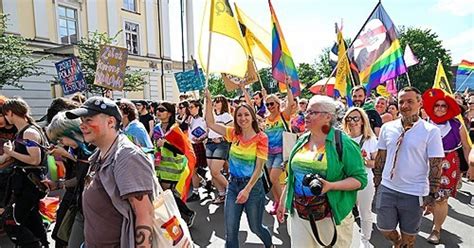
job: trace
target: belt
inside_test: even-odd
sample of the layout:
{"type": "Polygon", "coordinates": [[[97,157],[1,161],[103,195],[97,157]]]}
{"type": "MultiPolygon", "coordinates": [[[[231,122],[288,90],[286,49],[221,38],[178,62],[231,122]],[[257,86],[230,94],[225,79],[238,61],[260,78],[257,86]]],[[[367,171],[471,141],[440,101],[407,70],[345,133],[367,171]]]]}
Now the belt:
{"type": "Polygon", "coordinates": [[[229,180],[229,181],[239,183],[248,183],[246,182],[250,181],[251,178],[249,177],[233,177],[231,176],[229,180]]]}

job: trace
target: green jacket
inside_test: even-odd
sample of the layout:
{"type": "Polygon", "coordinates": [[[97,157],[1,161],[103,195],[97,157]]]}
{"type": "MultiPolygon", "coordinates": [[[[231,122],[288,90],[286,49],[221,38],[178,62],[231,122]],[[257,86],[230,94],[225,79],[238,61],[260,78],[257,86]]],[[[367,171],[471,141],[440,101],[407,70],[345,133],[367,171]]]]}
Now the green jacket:
{"type": "MultiPolygon", "coordinates": [[[[353,177],[361,183],[360,190],[367,186],[367,175],[359,146],[349,137],[343,133],[342,133],[341,137],[343,149],[342,163],[340,160],[336,150],[335,141],[335,131],[332,127],[327,136],[325,145],[327,162],[328,163],[326,180],[332,182],[342,180],[348,177],[353,177]]],[[[357,190],[352,191],[331,191],[327,192],[328,199],[336,224],[339,225],[344,218],[350,213],[356,201],[357,195],[357,190]]],[[[286,208],[293,214],[294,186],[294,177],[292,167],[292,160],[294,155],[308,142],[310,136],[309,132],[299,138],[290,154],[289,160],[287,185],[286,208]]]]}

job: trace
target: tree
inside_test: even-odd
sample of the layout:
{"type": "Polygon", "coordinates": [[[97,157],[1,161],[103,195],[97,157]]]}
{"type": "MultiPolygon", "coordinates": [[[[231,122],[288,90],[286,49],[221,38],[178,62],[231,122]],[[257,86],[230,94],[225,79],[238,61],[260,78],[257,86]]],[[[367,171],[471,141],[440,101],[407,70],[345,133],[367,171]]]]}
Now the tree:
{"type": "Polygon", "coordinates": [[[237,96],[237,90],[233,91],[230,92],[225,89],[225,86],[223,80],[220,75],[215,74],[211,74],[210,76],[209,74],[208,88],[212,96],[220,95],[224,95],[224,96],[229,98],[233,98],[237,96]]]}
{"type": "Polygon", "coordinates": [[[32,50],[28,49],[24,38],[20,36],[7,34],[5,33],[7,22],[7,16],[1,13],[0,14],[0,89],[7,85],[23,89],[22,85],[19,84],[19,80],[24,77],[37,76],[43,74],[42,68],[37,66],[38,63],[46,57],[42,57],[38,59],[32,59],[32,50]]]}
{"type": "MultiPolygon", "coordinates": [[[[443,47],[442,42],[438,37],[438,35],[430,29],[424,29],[409,27],[410,28],[401,27],[399,39],[403,50],[408,43],[419,62],[419,64],[413,66],[408,69],[411,84],[421,90],[422,92],[433,86],[438,60],[441,60],[448,78],[448,81],[452,81],[452,74],[449,68],[450,68],[452,61],[449,51],[443,47]]],[[[404,85],[409,85],[405,76],[400,76],[399,81],[404,85]]]]}
{"type": "MultiPolygon", "coordinates": [[[[87,83],[88,87],[87,91],[91,93],[97,93],[104,94],[105,90],[104,88],[93,84],[101,45],[109,45],[114,43],[119,33],[118,33],[113,37],[109,37],[106,33],[94,32],[87,38],[81,39],[78,43],[79,55],[79,59],[86,83],[87,83]]],[[[124,78],[124,91],[142,91],[145,83],[144,77],[147,75],[140,70],[131,70],[128,66],[124,78]]]]}
{"type": "Polygon", "coordinates": [[[301,83],[305,86],[302,90],[301,95],[302,98],[310,98],[314,94],[309,91],[310,87],[319,80],[321,79],[321,78],[320,74],[319,76],[316,70],[316,66],[311,64],[305,63],[300,63],[297,68],[299,78],[301,83]]]}

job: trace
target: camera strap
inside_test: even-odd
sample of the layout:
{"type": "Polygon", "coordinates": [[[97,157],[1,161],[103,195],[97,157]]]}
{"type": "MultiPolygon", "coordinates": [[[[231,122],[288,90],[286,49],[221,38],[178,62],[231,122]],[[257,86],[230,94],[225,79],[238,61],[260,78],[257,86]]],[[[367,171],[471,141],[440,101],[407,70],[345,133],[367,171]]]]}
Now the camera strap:
{"type": "Polygon", "coordinates": [[[337,232],[336,225],[334,219],[335,218],[331,216],[331,220],[333,224],[334,230],[333,237],[329,245],[324,244],[321,239],[317,228],[316,222],[312,213],[309,216],[310,220],[309,220],[313,234],[320,245],[324,247],[333,247],[335,244],[337,240],[337,232]]]}

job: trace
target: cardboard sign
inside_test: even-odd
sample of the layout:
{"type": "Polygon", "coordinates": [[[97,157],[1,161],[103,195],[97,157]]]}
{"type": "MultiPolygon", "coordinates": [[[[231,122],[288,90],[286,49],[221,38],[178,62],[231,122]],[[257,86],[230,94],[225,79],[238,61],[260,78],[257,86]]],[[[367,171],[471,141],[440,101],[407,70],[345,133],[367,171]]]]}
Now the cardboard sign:
{"type": "Polygon", "coordinates": [[[205,77],[204,76],[202,69],[199,69],[199,76],[195,74],[195,70],[191,70],[183,72],[174,73],[175,79],[177,83],[179,90],[179,92],[186,92],[196,90],[200,90],[204,88],[205,77]]]}
{"type": "Polygon", "coordinates": [[[228,74],[224,73],[221,73],[222,78],[224,82],[226,90],[229,92],[239,89],[239,84],[244,83],[247,85],[251,84],[255,82],[258,82],[258,77],[257,72],[253,63],[251,59],[249,59],[248,62],[248,69],[244,79],[242,78],[228,74]]]}
{"type": "Polygon", "coordinates": [[[72,94],[86,90],[87,86],[79,63],[76,57],[72,57],[60,61],[55,64],[58,76],[64,95],[68,95],[72,94]]]}
{"type": "Polygon", "coordinates": [[[122,91],[124,86],[124,80],[128,55],[128,50],[125,48],[105,45],[101,47],[95,75],[94,84],[105,88],[115,90],[122,91]]]}

